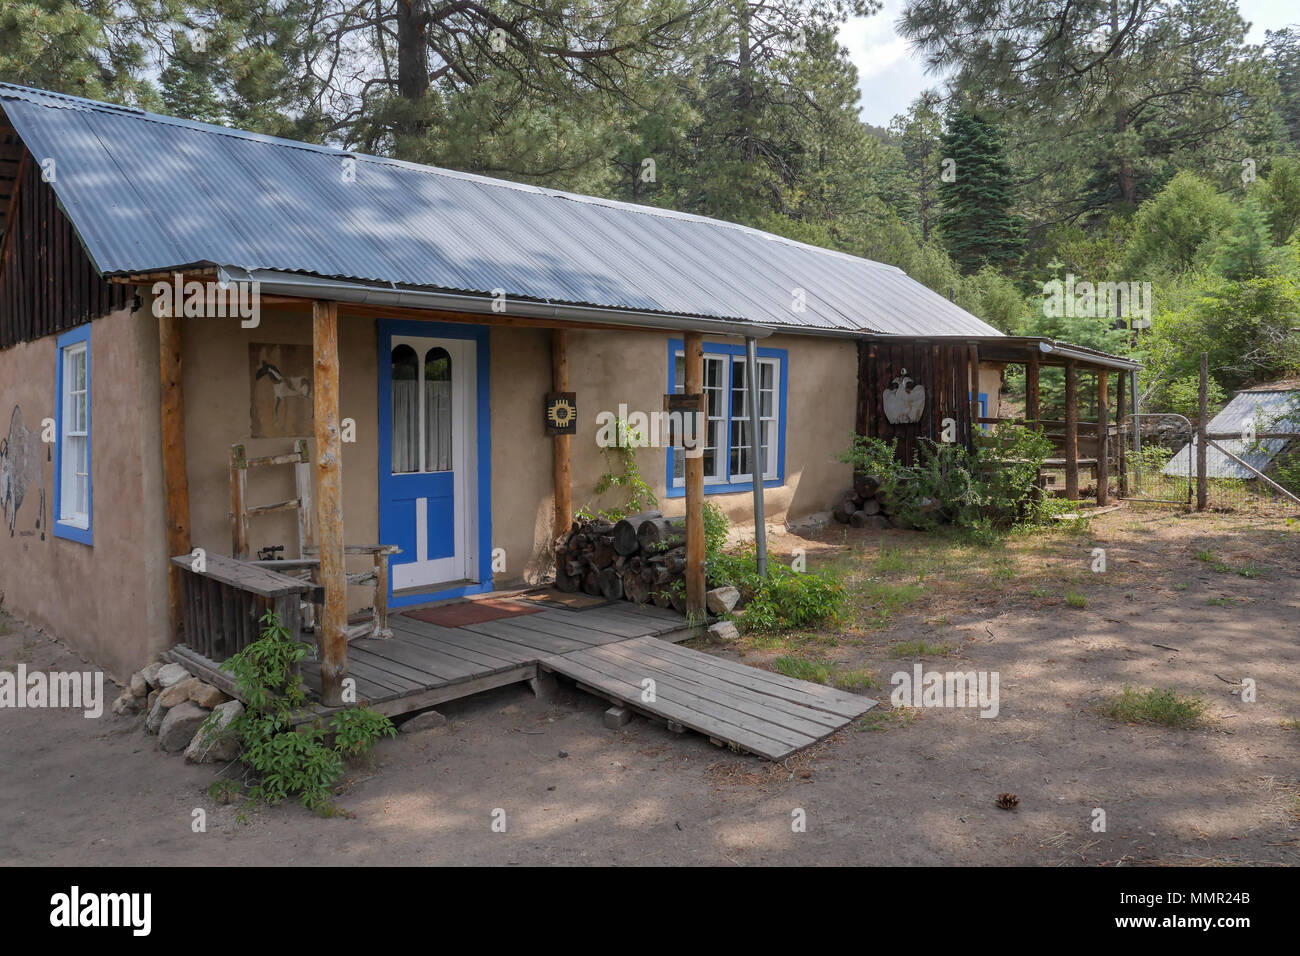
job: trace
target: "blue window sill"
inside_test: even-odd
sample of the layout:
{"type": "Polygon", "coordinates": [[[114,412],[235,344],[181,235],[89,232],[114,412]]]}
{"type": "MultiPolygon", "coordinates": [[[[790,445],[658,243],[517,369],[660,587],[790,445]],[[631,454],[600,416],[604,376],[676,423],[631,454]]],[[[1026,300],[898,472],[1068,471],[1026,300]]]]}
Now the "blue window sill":
{"type": "MultiPolygon", "coordinates": [[[[723,483],[704,483],[704,495],[750,493],[753,489],[753,481],[746,480],[737,482],[723,483]]],[[[670,485],[665,492],[665,498],[685,498],[685,489],[682,485],[674,487],[670,485]]],[[[762,484],[764,489],[782,487],[784,483],[783,478],[766,479],[762,484]]]]}
{"type": "Polygon", "coordinates": [[[93,547],[93,527],[82,528],[57,521],[52,523],[51,530],[54,536],[61,538],[78,542],[93,547]]]}

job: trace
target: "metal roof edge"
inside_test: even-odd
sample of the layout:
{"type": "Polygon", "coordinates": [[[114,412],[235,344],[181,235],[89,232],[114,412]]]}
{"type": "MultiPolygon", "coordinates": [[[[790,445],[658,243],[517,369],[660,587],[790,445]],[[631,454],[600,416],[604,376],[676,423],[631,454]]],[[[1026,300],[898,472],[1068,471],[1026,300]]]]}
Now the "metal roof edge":
{"type": "Polygon", "coordinates": [[[697,331],[742,337],[765,338],[773,334],[768,326],[711,318],[519,299],[507,300],[505,310],[495,309],[498,300],[491,296],[403,289],[392,286],[380,286],[267,270],[246,270],[231,266],[220,266],[217,271],[220,282],[241,281],[258,282],[261,291],[271,294],[319,298],[385,307],[417,308],[432,311],[457,311],[481,314],[596,322],[673,331],[697,331]]]}

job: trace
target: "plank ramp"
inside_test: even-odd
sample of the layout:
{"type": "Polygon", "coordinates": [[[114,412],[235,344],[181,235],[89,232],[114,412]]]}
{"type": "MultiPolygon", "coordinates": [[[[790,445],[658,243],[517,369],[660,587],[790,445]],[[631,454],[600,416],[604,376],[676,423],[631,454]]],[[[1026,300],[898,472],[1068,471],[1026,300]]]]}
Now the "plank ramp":
{"type": "Polygon", "coordinates": [[[556,654],[540,659],[542,669],[567,676],[588,690],[611,701],[772,760],[781,759],[832,734],[876,705],[874,700],[762,670],[677,645],[647,635],[556,654]],[[654,681],[654,699],[642,699],[646,679],[654,681]]]}

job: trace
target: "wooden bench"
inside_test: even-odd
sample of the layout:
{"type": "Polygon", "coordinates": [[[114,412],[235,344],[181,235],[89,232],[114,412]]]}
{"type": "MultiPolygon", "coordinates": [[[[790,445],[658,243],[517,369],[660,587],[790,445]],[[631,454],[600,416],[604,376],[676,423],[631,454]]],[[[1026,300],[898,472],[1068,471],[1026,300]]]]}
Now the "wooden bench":
{"type": "Polygon", "coordinates": [[[204,554],[202,571],[194,568],[197,558],[192,553],[171,557],[172,563],[181,568],[182,625],[185,644],[195,652],[218,663],[240,651],[260,638],[260,617],[269,610],[277,614],[282,624],[296,637],[301,627],[301,602],[313,600],[315,587],[311,582],[248,562],[220,555],[204,554]]]}

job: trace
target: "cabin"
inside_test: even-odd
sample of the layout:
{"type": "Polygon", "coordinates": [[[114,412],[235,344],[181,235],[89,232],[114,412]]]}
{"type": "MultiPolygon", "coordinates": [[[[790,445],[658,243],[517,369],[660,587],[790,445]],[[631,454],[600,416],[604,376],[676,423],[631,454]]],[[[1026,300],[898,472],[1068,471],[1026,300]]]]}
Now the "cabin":
{"type": "MultiPolygon", "coordinates": [[[[684,407],[699,413],[698,440],[638,449],[636,462],[666,514],[686,517],[688,609],[703,609],[703,502],[760,531],[821,514],[853,479],[840,455],[855,431],[898,438],[904,454],[952,417],[963,433],[998,422],[1006,366],[1024,363],[1032,396],[1021,418],[1035,421],[1038,367],[1063,366],[1076,395],[1080,373],[1093,375],[1102,398],[1095,459],[1105,496],[1106,442],[1121,414],[1127,360],[1042,339],[1008,337],[896,268],[730,223],[271,137],[0,83],[0,391],[8,425],[0,458],[5,526],[0,537],[0,584],[7,609],[63,638],[120,679],[182,641],[217,661],[248,641],[257,610],[271,607],[315,634],[322,699],[334,700],[357,635],[380,638],[395,614],[552,580],[554,542],[582,508],[600,504],[597,485],[609,468],[597,422],[684,407]],[[1122,388],[1109,406],[1107,375],[1122,388]]],[[[1073,494],[1078,495],[1078,402],[1071,403],[1061,446],[1073,494]]]]}

